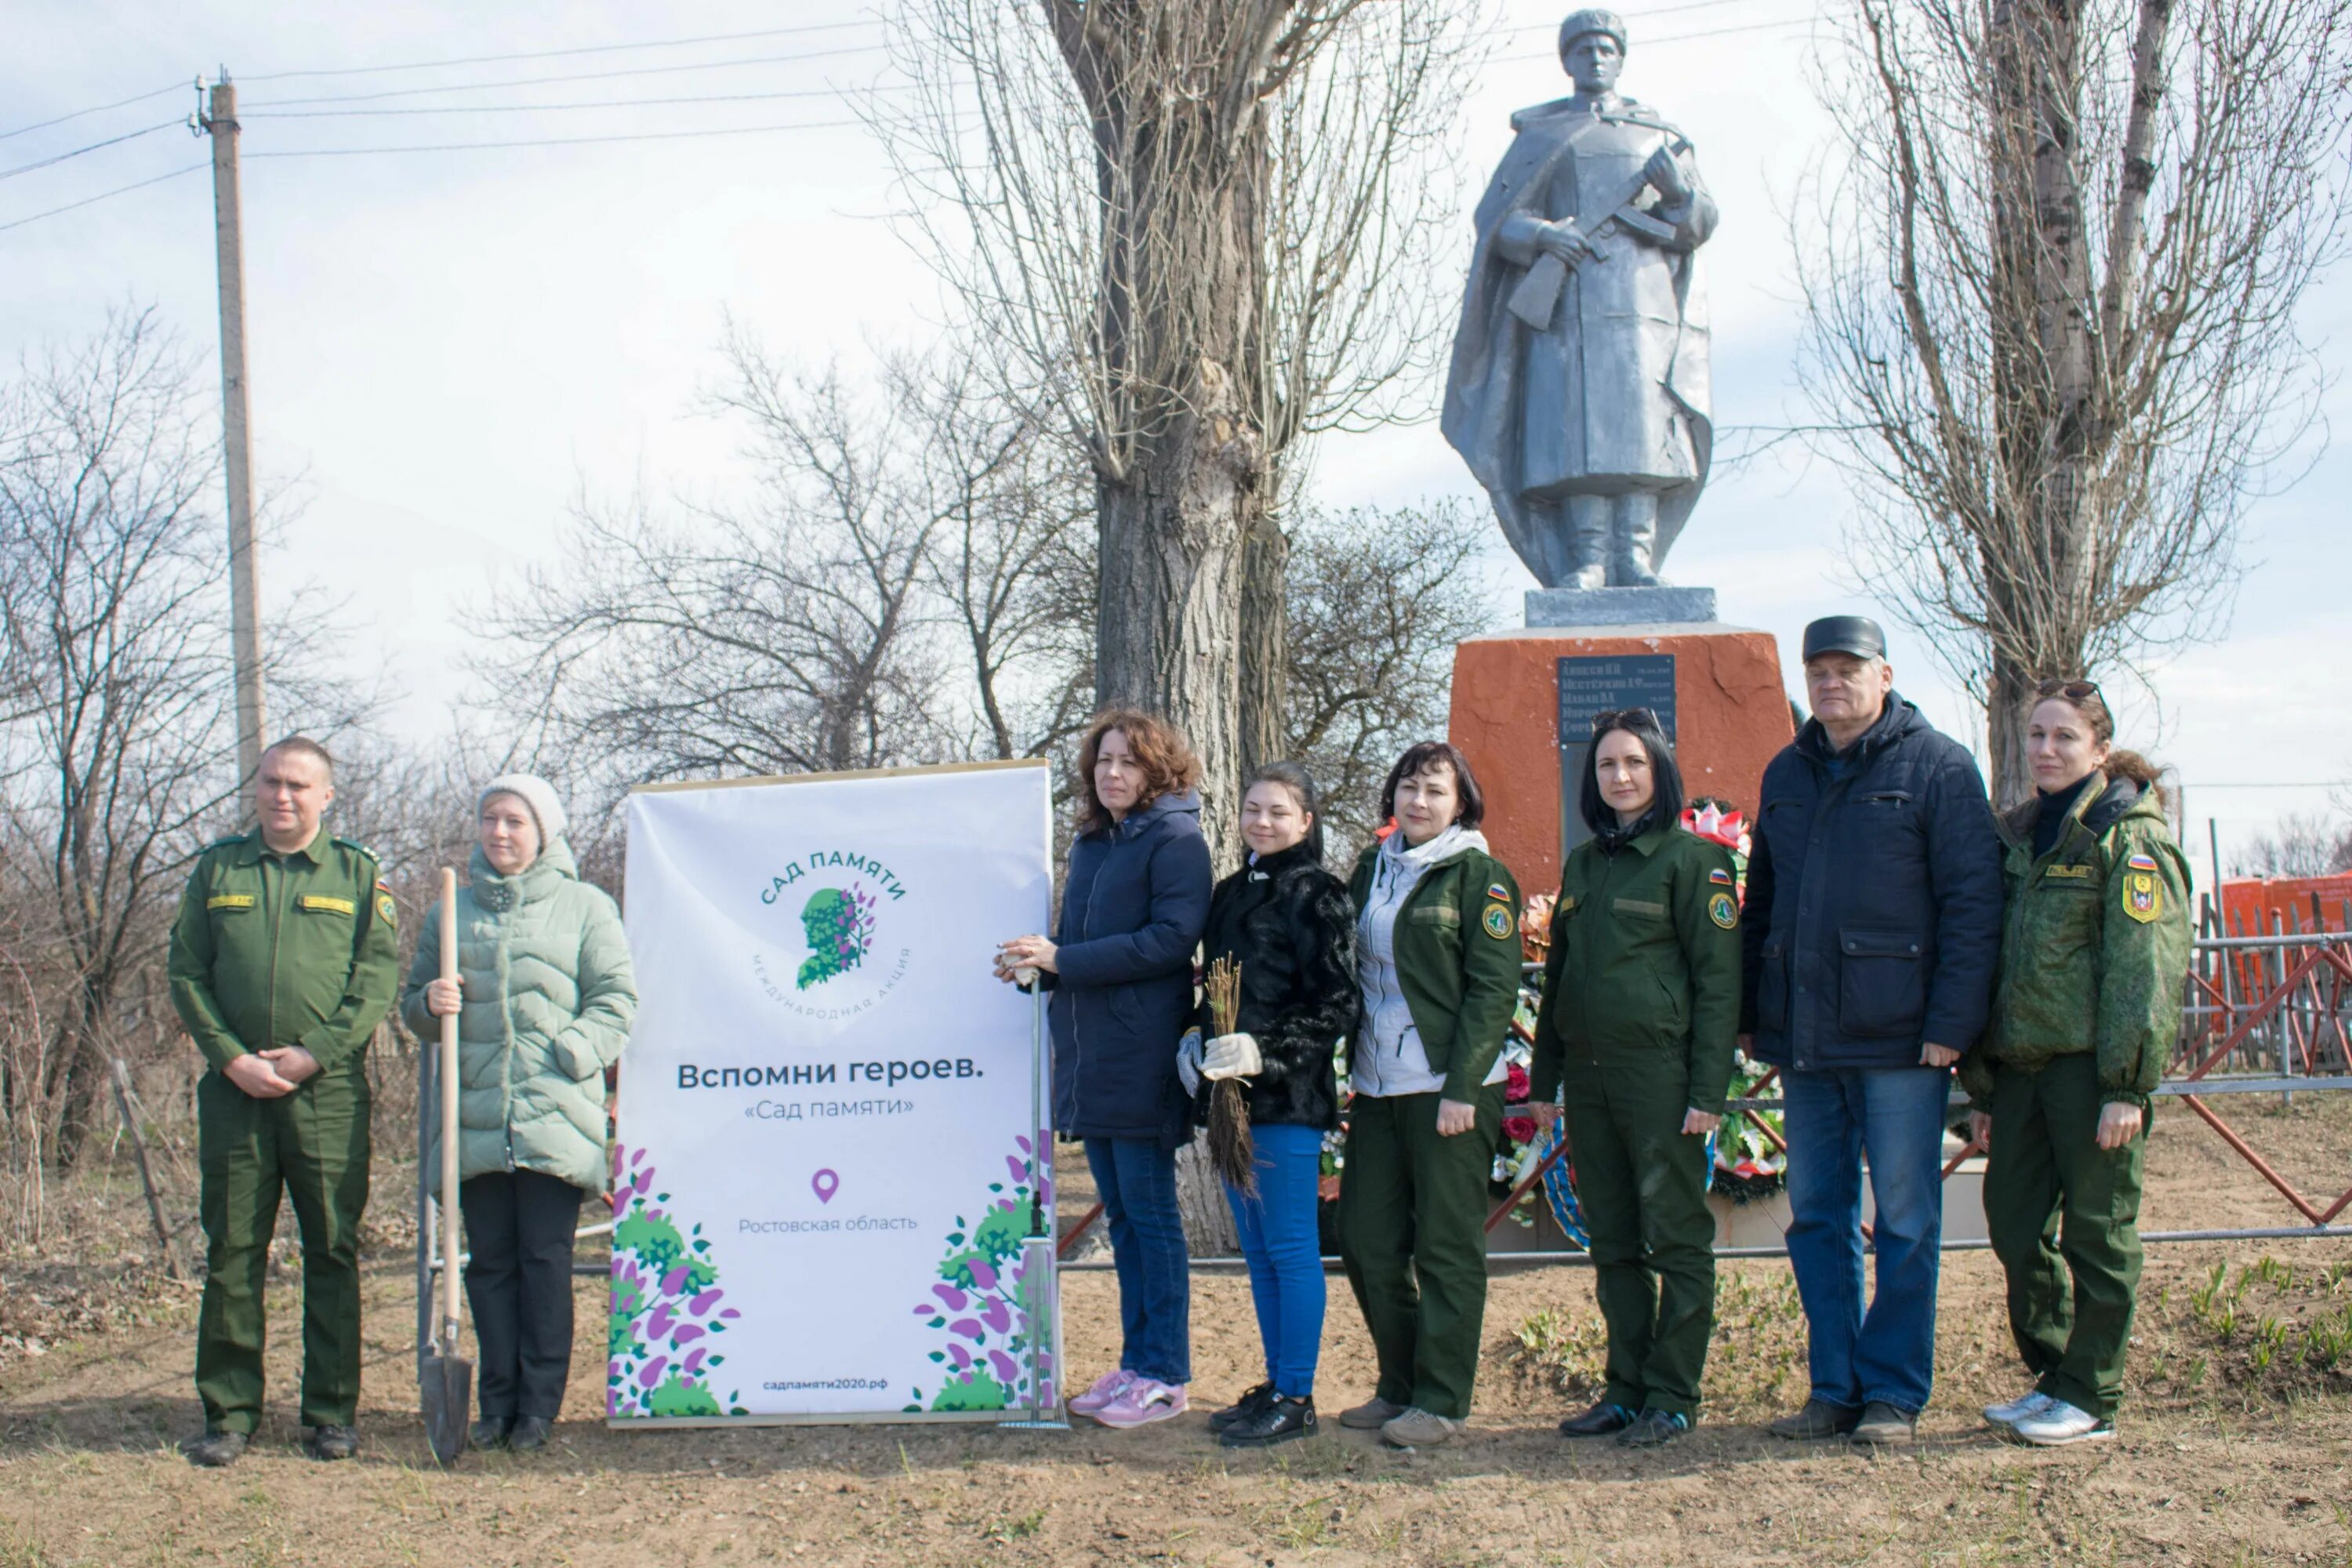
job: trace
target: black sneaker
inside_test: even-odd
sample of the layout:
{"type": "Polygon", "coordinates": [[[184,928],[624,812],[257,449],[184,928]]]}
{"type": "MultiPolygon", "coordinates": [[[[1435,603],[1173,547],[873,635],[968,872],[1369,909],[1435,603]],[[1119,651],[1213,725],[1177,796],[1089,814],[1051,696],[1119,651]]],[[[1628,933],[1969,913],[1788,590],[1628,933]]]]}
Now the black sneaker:
{"type": "Polygon", "coordinates": [[[200,1468],[225,1468],[234,1464],[242,1457],[249,1444],[249,1436],[242,1432],[224,1430],[208,1430],[201,1436],[184,1445],[184,1451],[190,1463],[200,1468]]]}
{"type": "Polygon", "coordinates": [[[1616,1436],[1618,1446],[1632,1447],[1656,1447],[1670,1443],[1688,1429],[1690,1423],[1685,1415],[1652,1407],[1643,1409],[1634,1420],[1616,1436]]]}
{"type": "Polygon", "coordinates": [[[1220,1434],[1242,1420],[1255,1415],[1272,1405],[1279,1396],[1271,1383],[1262,1383],[1246,1391],[1234,1405],[1213,1412],[1208,1418],[1209,1430],[1220,1434]]]}
{"type": "Polygon", "coordinates": [[[1636,1418],[1636,1413],[1621,1405],[1601,1400],[1580,1415],[1563,1419],[1558,1426],[1562,1436],[1572,1437],[1605,1436],[1618,1433],[1632,1426],[1636,1418]]]}
{"type": "Polygon", "coordinates": [[[508,1436],[507,1445],[514,1452],[530,1452],[544,1448],[551,1438],[551,1422],[545,1418],[534,1416],[522,1416],[516,1420],[508,1436]]]}
{"type": "Polygon", "coordinates": [[[1319,1429],[1312,1395],[1301,1398],[1275,1397],[1259,1412],[1237,1420],[1220,1433],[1221,1445],[1233,1447],[1263,1447],[1313,1436],[1319,1429]]]}
{"type": "Polygon", "coordinates": [[[360,1435],[354,1426],[347,1425],[323,1425],[303,1428],[303,1449],[314,1460],[329,1462],[349,1459],[356,1454],[360,1446],[360,1435]]]}
{"type": "Polygon", "coordinates": [[[514,1422],[511,1416],[482,1417],[472,1423],[469,1432],[469,1446],[478,1450],[489,1450],[506,1447],[514,1422]]]}

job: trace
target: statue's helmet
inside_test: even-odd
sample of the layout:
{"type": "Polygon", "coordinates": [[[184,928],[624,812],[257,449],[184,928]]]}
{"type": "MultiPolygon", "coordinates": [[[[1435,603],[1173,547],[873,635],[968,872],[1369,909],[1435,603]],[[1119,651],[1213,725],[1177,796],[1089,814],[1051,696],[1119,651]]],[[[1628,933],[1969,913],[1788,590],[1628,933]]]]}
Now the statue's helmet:
{"type": "Polygon", "coordinates": [[[1562,23],[1559,37],[1559,50],[1563,53],[1577,38],[1589,34],[1600,34],[1612,37],[1622,54],[1628,47],[1628,33],[1623,18],[1613,11],[1599,8],[1587,8],[1576,11],[1568,16],[1562,23]]]}

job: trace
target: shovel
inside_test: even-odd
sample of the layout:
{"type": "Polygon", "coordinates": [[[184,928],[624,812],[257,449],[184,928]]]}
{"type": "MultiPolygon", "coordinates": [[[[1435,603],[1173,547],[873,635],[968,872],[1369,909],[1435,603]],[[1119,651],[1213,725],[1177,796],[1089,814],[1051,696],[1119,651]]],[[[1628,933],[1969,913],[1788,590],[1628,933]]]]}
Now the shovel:
{"type": "MultiPolygon", "coordinates": [[[[467,1444],[473,1367],[459,1354],[458,1054],[458,1016],[453,1012],[440,1018],[438,1083],[442,1213],[439,1333],[430,1352],[420,1362],[419,1377],[422,1413],[430,1447],[439,1464],[453,1465],[467,1444]]],[[[457,980],[455,872],[444,868],[440,897],[440,978],[457,980]]]]}

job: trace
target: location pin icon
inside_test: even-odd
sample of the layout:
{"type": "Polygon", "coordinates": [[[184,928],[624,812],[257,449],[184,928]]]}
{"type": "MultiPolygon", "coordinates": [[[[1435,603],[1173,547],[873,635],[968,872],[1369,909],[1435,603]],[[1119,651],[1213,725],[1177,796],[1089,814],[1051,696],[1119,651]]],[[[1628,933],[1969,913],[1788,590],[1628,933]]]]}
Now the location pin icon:
{"type": "Polygon", "coordinates": [[[839,1188],[839,1178],[836,1173],[830,1169],[821,1169],[815,1172],[812,1179],[812,1187],[821,1203],[829,1204],[839,1188]]]}

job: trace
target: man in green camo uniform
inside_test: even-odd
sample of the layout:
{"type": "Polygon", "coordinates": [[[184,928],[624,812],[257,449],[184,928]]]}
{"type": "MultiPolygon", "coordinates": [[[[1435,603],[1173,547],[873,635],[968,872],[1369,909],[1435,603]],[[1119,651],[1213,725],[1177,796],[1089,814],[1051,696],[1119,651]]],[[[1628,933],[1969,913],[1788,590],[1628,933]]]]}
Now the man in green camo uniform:
{"type": "Polygon", "coordinates": [[[354,1454],[362,1344],[357,1233],[368,1190],[370,1145],[366,1044],[394,997],[398,976],[394,906],[370,850],[322,832],[320,819],[333,796],[331,758],[315,742],[293,736],[263,753],[257,784],[257,831],[215,842],[198,858],[172,933],[168,973],[175,1007],[210,1067],[198,1085],[201,1209],[209,1254],[198,1331],[196,1382],[207,1428],[186,1450],[198,1466],[228,1466],[242,1454],[260,1419],[263,1392],[263,1287],[282,1188],[291,1200],[302,1238],[304,1315],[300,1418],[306,1452],[325,1461],[354,1454]]]}

